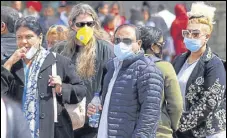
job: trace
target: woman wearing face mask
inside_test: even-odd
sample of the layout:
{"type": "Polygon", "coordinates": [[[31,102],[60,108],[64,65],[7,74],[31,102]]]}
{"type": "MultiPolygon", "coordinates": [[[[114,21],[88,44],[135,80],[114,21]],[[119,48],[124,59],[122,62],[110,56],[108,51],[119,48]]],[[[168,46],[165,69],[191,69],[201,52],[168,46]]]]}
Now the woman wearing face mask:
{"type": "Polygon", "coordinates": [[[75,104],[81,101],[85,95],[86,89],[82,82],[78,76],[74,71],[74,66],[69,59],[57,54],[56,59],[52,52],[47,51],[41,46],[43,37],[41,28],[39,23],[35,17],[29,16],[28,17],[19,19],[16,23],[15,26],[16,37],[18,48],[12,56],[5,62],[4,67],[12,73],[14,78],[11,77],[11,80],[5,80],[10,84],[10,88],[3,93],[13,98],[16,101],[20,103],[23,111],[28,122],[32,137],[35,138],[69,138],[73,137],[73,133],[71,123],[69,116],[67,112],[63,107],[64,103],[70,103],[75,104]],[[57,106],[58,107],[54,108],[52,89],[54,87],[57,100],[57,106]],[[52,77],[52,64],[56,63],[57,69],[57,75],[52,77]],[[54,120],[56,116],[58,120],[54,120]]]}
{"type": "MultiPolygon", "coordinates": [[[[105,74],[104,68],[105,64],[110,58],[114,56],[113,51],[113,46],[108,41],[110,41],[109,36],[101,27],[99,22],[98,17],[92,7],[86,4],[78,4],[73,7],[69,15],[69,20],[70,30],[68,39],[65,44],[65,48],[62,53],[62,55],[69,57],[76,65],[74,69],[84,81],[87,88],[86,102],[90,103],[95,93],[101,91],[103,78],[105,74]]],[[[84,138],[88,137],[89,138],[94,137],[97,133],[97,128],[91,128],[88,124],[88,118],[86,118],[85,125],[81,128],[75,131],[75,137],[78,138],[82,137],[84,138]]]]}
{"type": "Polygon", "coordinates": [[[161,116],[159,120],[159,126],[157,131],[156,138],[172,138],[173,136],[172,137],[173,132],[177,130],[182,113],[183,109],[183,103],[179,84],[177,78],[177,76],[171,63],[163,61],[159,61],[162,56],[162,48],[164,44],[163,40],[163,36],[161,30],[155,27],[151,27],[147,26],[148,27],[139,27],[141,33],[142,47],[147,55],[157,60],[157,62],[155,62],[156,66],[162,71],[164,78],[164,93],[162,98],[161,111],[161,116]]]}
{"type": "Polygon", "coordinates": [[[215,13],[216,8],[206,5],[202,2],[192,3],[191,11],[188,13],[189,19],[187,30],[183,30],[182,33],[186,47],[189,51],[177,57],[173,63],[173,65],[177,74],[180,85],[184,103],[184,110],[181,119],[179,129],[176,135],[180,138],[226,138],[226,119],[226,111],[224,105],[224,93],[226,89],[226,72],[221,60],[214,54],[212,53],[211,49],[207,44],[212,32],[213,28],[213,20],[215,13]]]}

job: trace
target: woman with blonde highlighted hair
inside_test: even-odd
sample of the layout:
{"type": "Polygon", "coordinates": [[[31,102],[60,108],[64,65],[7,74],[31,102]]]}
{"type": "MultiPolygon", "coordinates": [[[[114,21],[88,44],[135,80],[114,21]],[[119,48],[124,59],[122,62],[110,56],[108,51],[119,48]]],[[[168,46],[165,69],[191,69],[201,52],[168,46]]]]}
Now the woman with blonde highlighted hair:
{"type": "Polygon", "coordinates": [[[221,59],[214,54],[211,49],[207,44],[213,30],[213,20],[215,13],[216,8],[207,5],[202,2],[197,2],[192,4],[191,10],[188,14],[189,19],[187,29],[182,31],[182,33],[186,47],[189,51],[177,57],[173,63],[173,65],[178,76],[178,80],[179,82],[184,103],[184,110],[180,122],[179,129],[176,134],[178,138],[226,138],[226,110],[224,96],[226,89],[226,72],[221,59]]]}
{"type": "MultiPolygon", "coordinates": [[[[81,3],[74,6],[71,11],[68,18],[69,25],[70,27],[69,36],[65,44],[65,48],[61,54],[70,58],[75,64],[75,70],[84,81],[87,88],[86,105],[91,102],[93,97],[96,92],[100,92],[102,87],[102,83],[105,73],[105,69],[104,71],[105,64],[110,58],[114,56],[113,52],[112,45],[109,41],[110,41],[109,35],[101,28],[100,23],[98,17],[93,8],[90,5],[81,3]]],[[[94,137],[97,133],[97,128],[91,128],[88,124],[88,117],[86,120],[84,127],[79,129],[75,131],[75,137],[78,138],[82,137],[85,138],[90,138],[94,137]]]]}
{"type": "Polygon", "coordinates": [[[67,27],[62,25],[52,25],[49,29],[46,34],[46,38],[48,46],[47,49],[51,51],[53,51],[57,48],[53,46],[60,41],[62,41],[67,40],[68,34],[69,31],[67,27]]]}

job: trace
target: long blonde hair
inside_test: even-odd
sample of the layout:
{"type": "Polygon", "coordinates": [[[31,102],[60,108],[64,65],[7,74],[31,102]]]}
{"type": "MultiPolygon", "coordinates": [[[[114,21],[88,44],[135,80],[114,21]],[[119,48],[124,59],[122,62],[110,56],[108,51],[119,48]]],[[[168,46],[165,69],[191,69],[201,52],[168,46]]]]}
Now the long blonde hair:
{"type": "MultiPolygon", "coordinates": [[[[109,35],[101,28],[100,23],[98,17],[96,13],[90,5],[81,3],[76,5],[72,8],[72,9],[69,15],[68,20],[69,24],[71,24],[78,16],[82,14],[86,14],[90,15],[93,19],[95,23],[94,30],[94,34],[93,36],[86,46],[84,46],[77,59],[76,64],[76,70],[80,77],[81,77],[85,79],[92,77],[95,73],[95,69],[96,49],[96,39],[102,39],[108,41],[110,41],[109,35]]],[[[66,53],[66,55],[72,55],[72,54],[75,50],[75,44],[76,44],[78,40],[75,39],[75,35],[76,33],[70,26],[70,30],[68,39],[68,43],[63,52],[64,53],[66,53]]]]}
{"type": "Polygon", "coordinates": [[[189,24],[192,23],[199,23],[204,24],[209,26],[209,30],[206,31],[210,34],[213,30],[213,24],[215,24],[214,19],[214,17],[216,9],[217,8],[206,5],[204,2],[195,2],[197,3],[192,3],[191,10],[191,11],[187,13],[189,18],[189,23],[189,24]],[[197,17],[199,18],[194,18],[191,17],[197,17]],[[191,20],[190,18],[191,18],[192,18],[191,20]]]}

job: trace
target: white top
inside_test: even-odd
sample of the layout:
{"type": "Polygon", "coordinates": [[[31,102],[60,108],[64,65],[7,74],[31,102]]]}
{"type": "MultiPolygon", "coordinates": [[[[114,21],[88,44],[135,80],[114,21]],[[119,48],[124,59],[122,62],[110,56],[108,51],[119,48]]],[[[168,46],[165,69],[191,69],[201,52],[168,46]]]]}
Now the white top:
{"type": "Polygon", "coordinates": [[[164,20],[168,28],[169,29],[170,29],[173,21],[175,20],[176,16],[172,13],[167,10],[164,10],[160,12],[159,11],[158,15],[161,16],[164,20]]]}
{"type": "Polygon", "coordinates": [[[195,67],[198,62],[199,59],[196,60],[196,61],[191,64],[188,64],[188,60],[186,60],[180,71],[177,76],[178,78],[179,83],[182,95],[183,101],[183,105],[184,111],[186,110],[185,103],[185,99],[186,87],[188,80],[191,75],[191,74],[195,67]]]}
{"type": "Polygon", "coordinates": [[[110,100],[113,87],[116,80],[119,72],[122,66],[122,64],[123,62],[118,60],[117,58],[114,58],[114,63],[115,71],[114,71],[112,79],[111,79],[109,84],[107,93],[106,95],[104,104],[102,113],[99,126],[98,130],[98,134],[97,138],[107,138],[108,136],[108,118],[107,120],[108,114],[109,104],[110,100]]]}
{"type": "Polygon", "coordinates": [[[7,128],[7,122],[6,124],[7,120],[7,116],[6,118],[7,113],[6,112],[6,108],[3,100],[1,98],[1,138],[6,138],[7,128]]]}

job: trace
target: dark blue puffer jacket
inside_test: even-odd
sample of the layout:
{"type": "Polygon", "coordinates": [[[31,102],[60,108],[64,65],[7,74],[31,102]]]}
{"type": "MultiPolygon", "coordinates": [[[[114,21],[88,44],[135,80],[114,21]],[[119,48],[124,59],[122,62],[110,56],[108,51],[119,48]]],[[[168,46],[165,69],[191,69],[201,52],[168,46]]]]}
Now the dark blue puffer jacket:
{"type": "MultiPolygon", "coordinates": [[[[163,79],[161,71],[157,68],[152,60],[153,59],[146,58],[143,53],[134,58],[129,60],[124,61],[113,87],[110,100],[108,114],[108,137],[111,138],[155,138],[160,114],[160,105],[162,96],[163,84],[163,79]]],[[[113,75],[114,71],[114,63],[111,59],[107,64],[107,73],[104,79],[104,83],[102,95],[102,103],[104,103],[106,94],[108,89],[108,85],[113,75]]]]}

